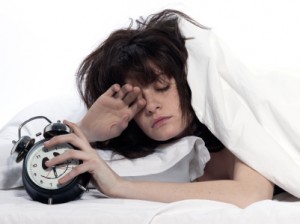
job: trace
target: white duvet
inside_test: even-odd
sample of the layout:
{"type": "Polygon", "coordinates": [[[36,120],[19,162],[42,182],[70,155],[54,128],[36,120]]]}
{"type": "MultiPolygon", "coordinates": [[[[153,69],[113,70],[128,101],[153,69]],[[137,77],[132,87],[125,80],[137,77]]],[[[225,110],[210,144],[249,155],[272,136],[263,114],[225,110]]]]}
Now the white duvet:
{"type": "Polygon", "coordinates": [[[195,38],[186,42],[189,54],[188,63],[188,79],[192,90],[193,98],[192,103],[198,117],[237,157],[264,175],[270,180],[295,196],[300,197],[300,180],[299,176],[300,164],[300,72],[278,72],[261,73],[252,71],[243,66],[230,52],[220,40],[211,31],[198,28],[184,20],[181,20],[181,29],[186,37],[193,37],[195,38]]]}

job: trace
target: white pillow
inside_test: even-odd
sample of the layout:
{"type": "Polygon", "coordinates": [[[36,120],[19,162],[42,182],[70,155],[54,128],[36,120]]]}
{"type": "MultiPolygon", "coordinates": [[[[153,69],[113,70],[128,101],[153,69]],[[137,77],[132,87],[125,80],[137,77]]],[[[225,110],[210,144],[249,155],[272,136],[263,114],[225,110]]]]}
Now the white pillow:
{"type": "MultiPolygon", "coordinates": [[[[202,175],[206,163],[210,158],[209,153],[202,140],[198,137],[188,136],[170,144],[163,145],[157,148],[157,152],[146,157],[132,160],[125,159],[120,156],[112,156],[111,151],[103,150],[97,150],[116,173],[129,179],[135,179],[170,182],[184,182],[191,181],[202,175]]],[[[86,109],[84,105],[78,98],[70,97],[57,97],[38,102],[26,108],[20,112],[0,130],[0,147],[2,155],[0,158],[0,189],[8,189],[22,186],[21,171],[22,173],[22,162],[18,163],[15,162],[15,155],[11,156],[11,150],[13,146],[12,140],[18,140],[18,129],[21,123],[30,118],[36,116],[45,116],[53,122],[66,119],[75,122],[79,121],[85,113],[86,109]]],[[[48,123],[43,120],[40,119],[30,122],[22,128],[22,136],[27,135],[37,140],[44,137],[35,137],[35,133],[43,132],[44,128],[48,123]]]]}
{"type": "Polygon", "coordinates": [[[209,161],[210,157],[209,153],[202,139],[194,136],[188,136],[171,143],[159,146],[156,150],[156,152],[143,158],[133,159],[134,160],[125,159],[119,156],[112,157],[111,151],[105,151],[99,150],[101,157],[106,160],[106,161],[111,168],[121,176],[127,177],[129,179],[137,179],[167,182],[187,182],[192,181],[203,175],[205,164],[209,161]]]}

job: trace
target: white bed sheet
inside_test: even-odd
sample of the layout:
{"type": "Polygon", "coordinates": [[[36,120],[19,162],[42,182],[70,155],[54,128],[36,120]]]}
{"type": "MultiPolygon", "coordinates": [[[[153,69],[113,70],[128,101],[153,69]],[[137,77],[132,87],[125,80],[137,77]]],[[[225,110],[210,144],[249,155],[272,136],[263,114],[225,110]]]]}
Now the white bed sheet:
{"type": "Polygon", "coordinates": [[[99,224],[103,223],[107,224],[112,223],[144,224],[149,223],[157,224],[164,223],[180,224],[203,223],[218,224],[247,223],[251,224],[256,223],[287,223],[291,224],[300,222],[300,202],[288,193],[283,193],[279,195],[273,200],[267,200],[255,203],[244,209],[242,209],[230,204],[220,202],[204,200],[187,200],[171,203],[162,203],[139,200],[102,198],[100,194],[94,189],[84,194],[82,198],[78,200],[63,204],[53,205],[47,205],[32,201],[26,193],[24,189],[0,190],[0,224],[30,224],[34,223],[45,224],[54,224],[64,223],[81,224],[87,222],[91,224],[95,223],[99,224]]]}

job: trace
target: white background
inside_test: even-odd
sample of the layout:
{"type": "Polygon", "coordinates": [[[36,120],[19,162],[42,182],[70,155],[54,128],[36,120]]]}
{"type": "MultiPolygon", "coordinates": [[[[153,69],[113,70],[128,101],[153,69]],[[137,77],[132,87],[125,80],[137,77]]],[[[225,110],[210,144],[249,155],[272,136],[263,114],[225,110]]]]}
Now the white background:
{"type": "Polygon", "coordinates": [[[219,36],[247,66],[274,70],[279,69],[300,69],[300,4],[298,0],[159,0],[110,0],[106,2],[99,0],[25,0],[0,0],[0,128],[18,112],[25,107],[37,101],[59,95],[77,94],[75,86],[75,73],[81,61],[113,30],[129,25],[129,18],[136,18],[160,11],[165,8],[176,8],[184,11],[206,26],[212,27],[219,36]]]}

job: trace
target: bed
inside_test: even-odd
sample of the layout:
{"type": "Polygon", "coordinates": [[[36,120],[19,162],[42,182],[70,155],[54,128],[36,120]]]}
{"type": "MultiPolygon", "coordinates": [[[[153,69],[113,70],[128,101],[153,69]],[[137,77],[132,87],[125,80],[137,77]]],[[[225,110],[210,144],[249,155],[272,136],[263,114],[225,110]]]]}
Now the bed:
{"type": "Polygon", "coordinates": [[[262,201],[251,205],[245,209],[241,209],[233,205],[219,202],[203,200],[188,200],[165,204],[165,203],[125,199],[115,199],[101,198],[96,190],[91,190],[83,195],[80,200],[58,205],[47,205],[32,201],[23,189],[14,189],[10,190],[0,190],[0,222],[4,224],[12,224],[21,223],[25,224],[40,223],[46,224],[55,223],[69,223],[76,224],[88,222],[89,223],[103,223],[107,224],[112,223],[148,224],[149,223],[175,223],[185,224],[198,223],[223,224],[230,223],[266,223],[270,224],[281,223],[299,223],[300,215],[300,202],[290,195],[286,193],[279,195],[273,200],[262,201]]]}
{"type": "MultiPolygon", "coordinates": [[[[187,200],[170,203],[163,203],[139,200],[109,198],[90,186],[89,191],[84,193],[80,199],[63,204],[49,205],[34,201],[30,198],[22,186],[21,175],[21,165],[7,159],[11,154],[12,140],[16,140],[18,127],[22,121],[30,117],[42,114],[50,119],[55,121],[62,117],[76,122],[82,117],[86,110],[83,104],[77,97],[61,96],[37,102],[27,107],[19,113],[0,130],[0,147],[4,154],[1,158],[0,175],[0,223],[6,224],[27,223],[82,223],[86,221],[90,223],[179,223],[248,223],[280,223],[288,221],[288,223],[297,223],[300,218],[300,201],[292,195],[286,192],[276,195],[273,200],[267,200],[255,203],[243,209],[231,204],[206,200],[187,200]]],[[[182,167],[180,164],[188,153],[188,151],[180,156],[176,154],[174,158],[174,153],[146,159],[142,161],[138,160],[133,163],[129,163],[113,164],[114,170],[124,177],[131,178],[153,179],[157,180],[163,172],[168,172],[167,175],[162,175],[161,180],[166,176],[170,176],[170,170],[179,171],[175,167],[182,167]],[[152,168],[152,175],[145,169],[147,165],[152,168]]],[[[24,130],[24,135],[33,135],[45,124],[33,123],[24,130]]],[[[200,156],[203,166],[208,159],[204,150],[200,156]]],[[[180,145],[178,141],[174,146],[178,146],[178,153],[182,153],[182,148],[190,148],[186,145],[180,145]]],[[[102,154],[102,158],[111,158],[107,151],[102,154]]],[[[200,167],[198,172],[197,176],[201,175],[204,167],[200,167]]],[[[165,152],[177,152],[172,143],[173,149],[165,152]]]]}
{"type": "MultiPolygon", "coordinates": [[[[187,42],[187,46],[189,53],[188,65],[189,69],[188,77],[194,97],[192,103],[199,120],[206,124],[213,133],[240,159],[286,191],[275,196],[273,200],[267,200],[255,203],[243,209],[230,204],[206,200],[187,200],[170,203],[161,203],[141,200],[119,199],[108,198],[92,188],[79,199],[68,203],[56,205],[47,205],[32,201],[23,188],[20,173],[22,168],[9,160],[12,146],[12,140],[16,140],[18,126],[25,120],[33,116],[41,115],[49,117],[51,120],[66,119],[76,122],[83,116],[85,109],[81,101],[76,97],[71,99],[63,96],[34,104],[19,113],[0,130],[0,148],[3,154],[0,160],[0,223],[82,223],[86,221],[90,223],[261,223],[299,223],[300,217],[300,180],[299,176],[300,164],[300,132],[299,128],[300,120],[300,92],[298,88],[300,81],[299,73],[270,73],[257,75],[245,67],[231,55],[224,44],[209,30],[200,30],[183,20],[181,26],[184,35],[195,38],[187,42]]],[[[142,169],[134,175],[129,171],[121,174],[129,178],[157,178],[156,174],[168,171],[180,163],[176,161],[163,169],[157,171],[155,175],[142,169]]],[[[206,159],[198,170],[198,176],[203,170],[206,159]]],[[[27,130],[28,134],[36,134],[29,126],[27,130]]],[[[187,156],[191,151],[179,158],[191,158],[187,156]]],[[[135,170],[135,162],[131,168],[135,170]]],[[[150,164],[156,160],[149,160],[150,164]]],[[[162,165],[166,160],[162,159],[162,165]]]]}

